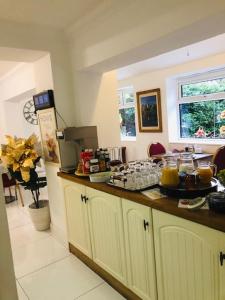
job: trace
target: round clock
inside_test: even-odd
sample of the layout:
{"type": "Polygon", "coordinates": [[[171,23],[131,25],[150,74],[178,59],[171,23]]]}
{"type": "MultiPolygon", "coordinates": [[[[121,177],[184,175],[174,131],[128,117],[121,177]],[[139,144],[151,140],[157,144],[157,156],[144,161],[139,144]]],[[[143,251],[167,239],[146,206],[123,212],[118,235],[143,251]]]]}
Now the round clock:
{"type": "Polygon", "coordinates": [[[29,122],[30,124],[37,125],[38,123],[37,116],[35,112],[35,109],[33,100],[30,100],[26,102],[23,108],[23,113],[24,117],[28,123],[29,122]]]}

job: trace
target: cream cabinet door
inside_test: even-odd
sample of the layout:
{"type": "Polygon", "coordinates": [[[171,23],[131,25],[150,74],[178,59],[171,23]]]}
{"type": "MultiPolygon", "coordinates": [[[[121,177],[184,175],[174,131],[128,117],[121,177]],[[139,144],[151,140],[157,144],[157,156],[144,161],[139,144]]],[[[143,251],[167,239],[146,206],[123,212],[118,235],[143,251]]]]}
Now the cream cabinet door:
{"type": "Polygon", "coordinates": [[[122,214],[121,199],[115,196],[92,189],[88,188],[86,189],[88,212],[90,225],[91,239],[93,255],[93,259],[97,264],[110,273],[116,278],[123,283],[126,283],[126,271],[124,251],[124,244],[123,229],[122,214]]]}
{"type": "Polygon", "coordinates": [[[158,300],[165,300],[222,300],[219,295],[220,294],[219,273],[220,269],[219,260],[219,240],[217,231],[201,225],[155,210],[153,210],[153,223],[155,244],[156,266],[158,289],[158,300]]]}
{"type": "Polygon", "coordinates": [[[89,257],[92,258],[89,228],[87,212],[87,206],[83,200],[82,202],[82,196],[85,196],[85,186],[76,183],[72,183],[65,180],[63,182],[64,193],[66,208],[67,220],[68,236],[69,242],[89,257]]]}
{"type": "Polygon", "coordinates": [[[220,300],[225,300],[225,233],[221,232],[219,232],[219,238],[220,244],[219,253],[220,275],[220,300]]]}
{"type": "Polygon", "coordinates": [[[124,224],[126,253],[127,265],[128,283],[128,287],[142,299],[145,300],[153,300],[157,299],[156,286],[155,264],[154,257],[153,232],[152,224],[151,209],[148,207],[123,199],[122,200],[123,214],[124,224]]]}

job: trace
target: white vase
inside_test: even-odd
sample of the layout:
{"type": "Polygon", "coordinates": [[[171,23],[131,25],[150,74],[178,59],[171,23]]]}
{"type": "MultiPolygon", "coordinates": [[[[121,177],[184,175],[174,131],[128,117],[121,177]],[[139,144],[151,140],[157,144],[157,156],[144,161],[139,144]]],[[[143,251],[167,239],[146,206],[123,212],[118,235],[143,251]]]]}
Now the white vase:
{"type": "Polygon", "coordinates": [[[47,200],[39,200],[39,203],[40,207],[38,208],[37,209],[34,203],[33,203],[29,205],[29,212],[34,226],[36,230],[41,231],[46,230],[50,228],[50,218],[49,201],[47,200]]]}

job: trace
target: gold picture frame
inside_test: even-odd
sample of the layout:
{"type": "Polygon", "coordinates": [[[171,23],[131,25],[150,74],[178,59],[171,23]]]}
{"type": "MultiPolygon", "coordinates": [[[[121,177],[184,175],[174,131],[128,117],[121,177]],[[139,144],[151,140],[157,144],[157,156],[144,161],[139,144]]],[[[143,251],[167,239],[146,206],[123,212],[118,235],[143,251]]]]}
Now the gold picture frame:
{"type": "Polygon", "coordinates": [[[160,89],[158,88],[156,89],[141,91],[136,93],[137,101],[138,118],[139,132],[162,132],[162,124],[161,103],[161,98],[160,89]]]}

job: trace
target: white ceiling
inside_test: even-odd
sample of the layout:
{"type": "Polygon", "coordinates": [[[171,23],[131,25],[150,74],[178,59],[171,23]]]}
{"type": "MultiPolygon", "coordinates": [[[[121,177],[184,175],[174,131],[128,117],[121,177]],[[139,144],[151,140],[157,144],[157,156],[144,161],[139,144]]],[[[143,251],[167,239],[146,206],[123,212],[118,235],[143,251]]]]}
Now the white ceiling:
{"type": "Polygon", "coordinates": [[[160,69],[166,68],[181,64],[213,55],[225,52],[225,33],[212,38],[175,50],[137,63],[126,66],[117,70],[117,76],[118,80],[122,80],[139,74],[154,71],[160,69]]]}
{"type": "Polygon", "coordinates": [[[72,24],[93,10],[98,6],[102,4],[106,0],[18,0],[0,0],[0,19],[15,22],[26,24],[46,25],[49,26],[63,29],[72,24]]]}

